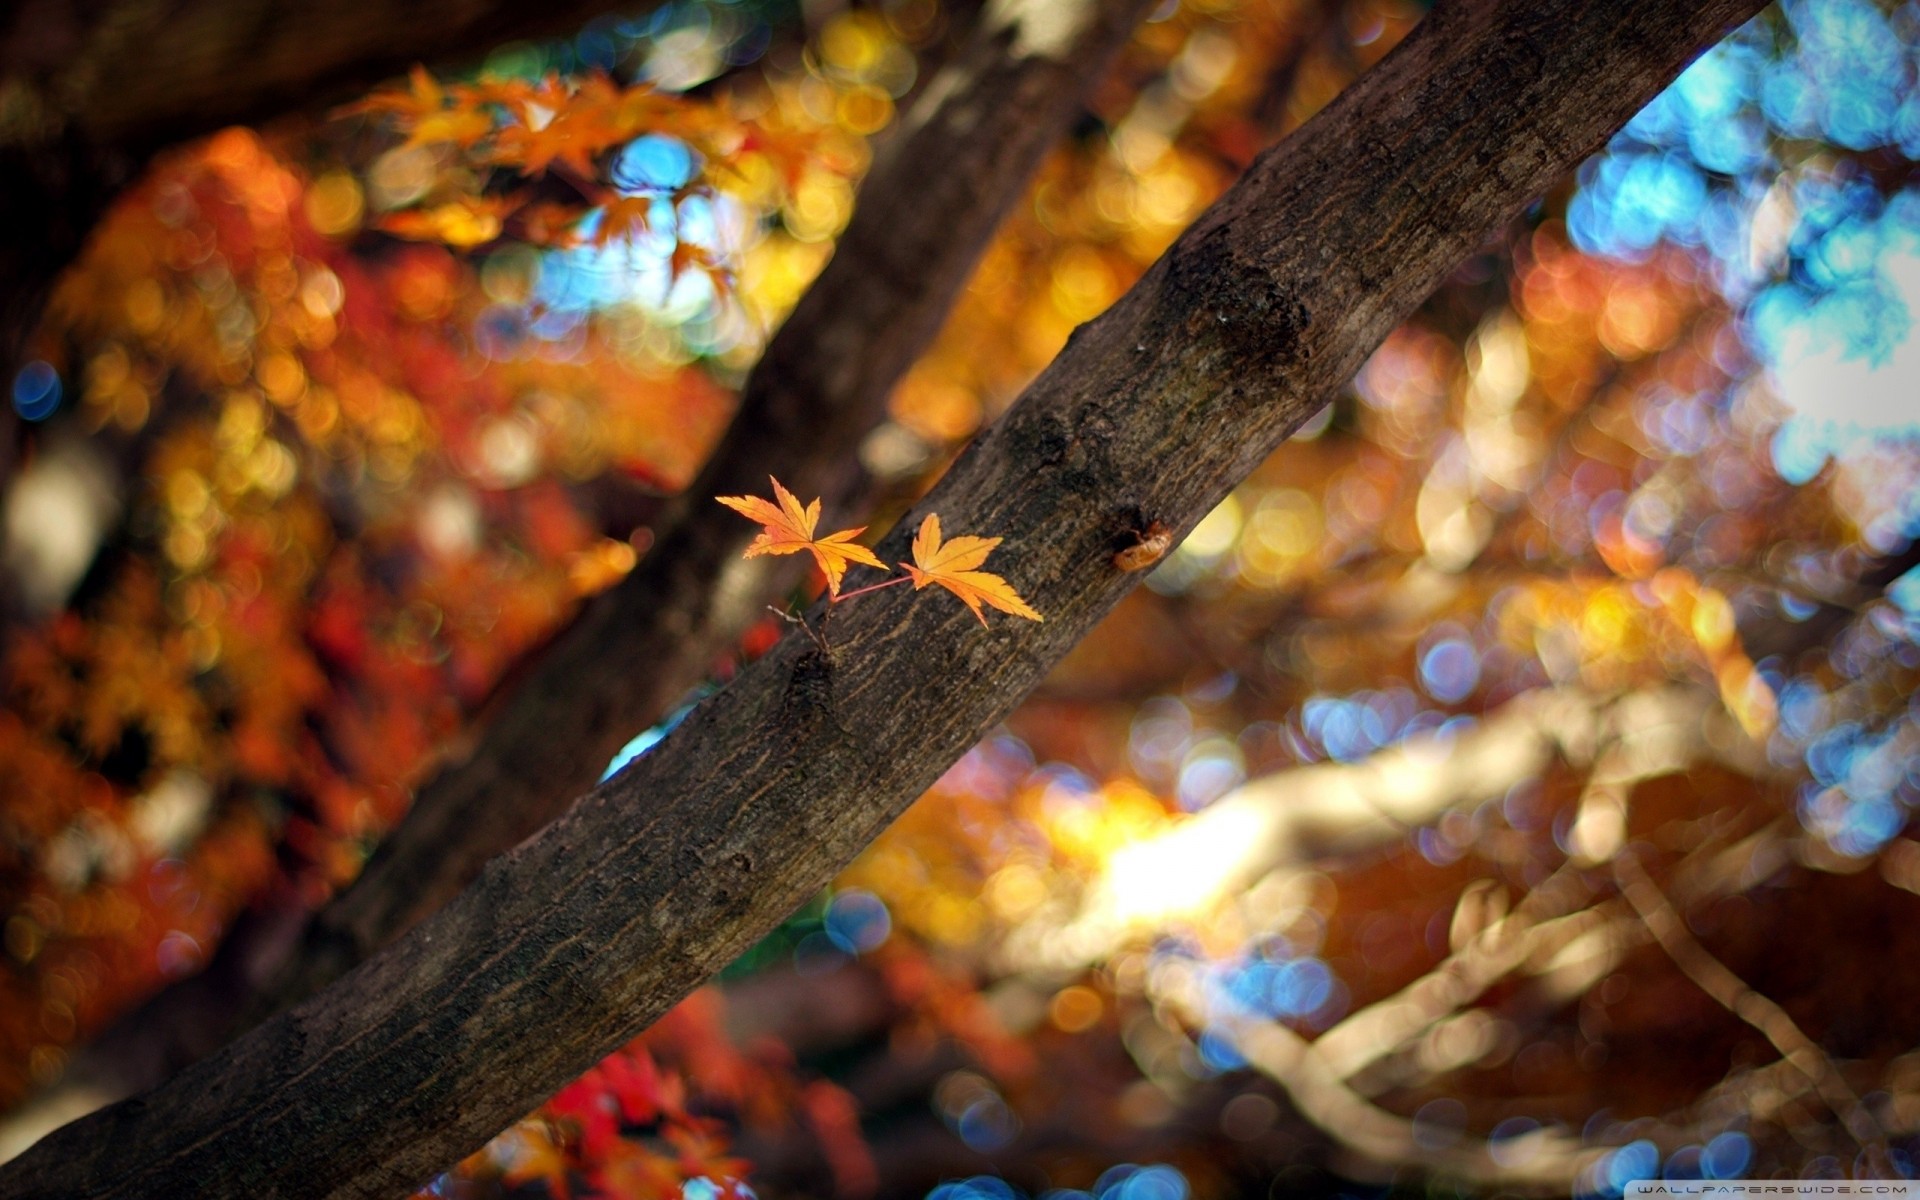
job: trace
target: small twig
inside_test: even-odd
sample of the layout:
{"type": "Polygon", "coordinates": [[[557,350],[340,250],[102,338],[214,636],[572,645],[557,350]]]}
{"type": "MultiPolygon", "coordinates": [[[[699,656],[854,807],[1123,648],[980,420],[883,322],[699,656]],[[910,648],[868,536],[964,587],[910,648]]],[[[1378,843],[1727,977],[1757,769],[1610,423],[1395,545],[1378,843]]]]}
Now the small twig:
{"type": "Polygon", "coordinates": [[[1634,854],[1628,850],[1614,859],[1614,873],[1622,893],[1662,949],[1689,980],[1728,1011],[1761,1033],[1811,1084],[1851,1134],[1871,1156],[1881,1154],[1884,1134],[1826,1052],[1808,1036],[1779,1005],[1750,986],[1695,939],[1677,910],[1639,864],[1634,854]]]}
{"type": "Polygon", "coordinates": [[[1359,1093],[1322,1057],[1319,1046],[1278,1021],[1253,1018],[1239,1012],[1211,1012],[1192,970],[1160,970],[1149,977],[1148,995],[1194,1027],[1210,1027],[1224,1034],[1252,1068],[1282,1088],[1303,1117],[1336,1144],[1377,1164],[1393,1167],[1412,1166],[1490,1186],[1564,1193],[1586,1165],[1603,1153],[1549,1126],[1504,1144],[1503,1149],[1516,1152],[1494,1159],[1485,1140],[1467,1137],[1454,1147],[1434,1148],[1421,1144],[1412,1120],[1378,1105],[1359,1093]]]}
{"type": "Polygon", "coordinates": [[[804,615],[797,616],[786,610],[768,604],[766,609],[790,624],[798,625],[824,654],[830,649],[821,635],[805,620],[804,615]]]}

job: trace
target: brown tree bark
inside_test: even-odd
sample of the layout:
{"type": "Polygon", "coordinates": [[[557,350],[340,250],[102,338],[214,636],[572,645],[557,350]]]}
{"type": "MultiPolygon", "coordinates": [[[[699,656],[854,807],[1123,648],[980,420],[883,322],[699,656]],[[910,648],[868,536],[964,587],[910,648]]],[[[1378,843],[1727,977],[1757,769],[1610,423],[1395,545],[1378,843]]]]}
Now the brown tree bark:
{"type": "Polygon", "coordinates": [[[968,50],[935,80],[869,175],[834,256],[749,373],[734,422],[696,480],[657,522],[658,539],[636,571],[593,602],[545,652],[494,718],[480,725],[471,754],[431,780],[351,889],[319,915],[290,976],[270,984],[268,1001],[302,999],[446,903],[493,857],[545,826],[594,783],[618,749],[680,699],[798,577],[804,558],[741,558],[755,528],[711,500],[717,494],[766,493],[770,474],[800,494],[821,497],[830,524],[866,481],[857,459],[860,442],[882,419],[891,390],[932,340],[992,234],[1048,150],[1079,113],[1086,93],[1151,5],[1140,0],[1019,0],[990,6],[968,50]]]}
{"type": "Polygon", "coordinates": [[[137,1010],[75,1059],[63,1088],[14,1123],[44,1127],[71,1117],[78,1092],[96,1105],[153,1086],[249,1025],[324,986],[458,894],[486,862],[545,826],[592,784],[619,748],[683,697],[799,574],[803,560],[739,557],[755,530],[709,497],[766,491],[769,474],[826,503],[830,519],[863,489],[858,443],[881,419],[895,383],[928,346],[991,236],[1153,0],[1004,0],[984,12],[969,43],[933,80],[870,172],[834,257],[777,334],[745,383],[736,419],[697,482],[656,521],[658,540],[635,572],[593,602],[546,648],[470,740],[473,750],[432,777],[354,885],[309,921],[304,913],[251,914],[233,931],[209,969],[137,1010]]]}
{"type": "MultiPolygon", "coordinates": [[[[585,797],[539,836],[491,863],[453,903],[322,994],[272,1020],[152,1092],[58,1131],[0,1174],[0,1189],[18,1197],[174,1195],[372,1196],[400,1193],[455,1161],[634,1034],[815,892],[1023,695],[1135,583],[1112,556],[1154,519],[1183,533],[1346,381],[1373,347],[1463,257],[1616,128],[1757,0],[1483,1],[1444,5],[1377,68],[1253,168],[1109,313],[1084,327],[1002,421],[980,438],[923,504],[951,531],[1006,537],[997,565],[1048,620],[980,626],[950,597],[895,588],[816,616],[831,648],[792,635],[648,754],[585,797]]],[[[911,532],[903,527],[881,544],[881,556],[898,560],[911,532]]]]}

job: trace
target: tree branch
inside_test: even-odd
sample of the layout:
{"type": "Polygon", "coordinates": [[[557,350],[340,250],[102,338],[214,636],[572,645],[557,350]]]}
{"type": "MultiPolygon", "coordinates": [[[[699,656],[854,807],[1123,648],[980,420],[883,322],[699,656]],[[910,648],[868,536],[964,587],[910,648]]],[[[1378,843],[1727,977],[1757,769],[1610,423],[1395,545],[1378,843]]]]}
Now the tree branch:
{"type": "Polygon", "coordinates": [[[1788,1062],[1801,1072],[1851,1135],[1868,1151],[1884,1150],[1884,1132],[1819,1044],[1803,1032],[1783,1008],[1748,985],[1693,937],[1679,913],[1639,863],[1636,854],[1627,851],[1613,858],[1613,871],[1620,890],[1655,941],[1686,977],[1726,1010],[1761,1033],[1788,1062]]]}
{"type": "Polygon", "coordinates": [[[648,556],[632,574],[593,602],[544,654],[504,707],[475,733],[473,754],[434,777],[351,889],[320,915],[291,976],[270,985],[268,999],[276,1005],[308,995],[450,900],[486,862],[559,816],[626,742],[678,702],[799,574],[803,559],[741,559],[753,529],[711,499],[714,495],[763,492],[770,474],[804,495],[820,494],[829,515],[855,498],[866,481],[857,461],[858,444],[883,416],[893,387],[931,341],[1000,220],[1021,194],[1038,162],[1078,114],[1085,93],[1150,5],[1137,0],[1083,0],[1045,5],[1013,0],[990,9],[967,50],[936,79],[871,172],[835,256],[770,343],[746,381],[735,420],[696,481],[667,508],[648,556]],[[1044,49],[1031,41],[1038,7],[1066,26],[1067,41],[1044,49]]]}
{"type": "Polygon", "coordinates": [[[1009,935],[1001,965],[1012,970],[1074,970],[1104,958],[1141,933],[1199,916],[1276,872],[1306,871],[1316,860],[1361,856],[1402,841],[1407,832],[1540,776],[1556,757],[1582,770],[1595,766],[1605,747],[1614,766],[1608,782],[1624,787],[1702,759],[1730,760],[1749,773],[1765,762],[1757,749],[1743,756],[1737,727],[1711,691],[1678,685],[1609,697],[1575,686],[1521,694],[1458,735],[1421,734],[1353,763],[1323,762],[1293,767],[1250,781],[1167,831],[1119,850],[1072,914],[1047,911],[1009,935]]]}
{"type": "MultiPolygon", "coordinates": [[[[1139,579],[1113,566],[1115,544],[1147,516],[1183,533],[1350,377],[1367,353],[1485,236],[1591,151],[1757,0],[1621,0],[1615,4],[1493,0],[1442,6],[1378,67],[1248,172],[1113,309],[1077,334],[1004,419],[975,442],[925,503],[953,529],[1007,537],[1005,574],[1049,619],[980,628],[963,608],[895,589],[866,599],[836,623],[833,654],[790,636],[626,771],[591,792],[539,836],[491,863],[456,901],[329,990],[269,1022],[152,1092],[58,1131],[0,1174],[0,1187],[19,1197],[161,1195],[362,1196],[400,1191],[443,1169],[638,1031],[818,889],[1032,687],[1139,579]]],[[[905,527],[881,545],[883,556],[906,550],[905,527]]]]}
{"type": "MultiPolygon", "coordinates": [[[[631,737],[678,703],[799,573],[799,560],[740,559],[753,530],[711,496],[763,491],[770,474],[840,510],[864,488],[857,445],[882,416],[894,385],[931,341],[1002,217],[1019,198],[1038,163],[1081,111],[1084,96],[1152,3],[1141,0],[1056,0],[1037,28],[1064,39],[1048,45],[1034,31],[1036,6],[1012,0],[989,9],[963,53],[938,74],[869,175],[834,256],[748,377],[734,423],[697,481],[660,518],[656,543],[634,573],[595,600],[537,656],[508,699],[470,736],[471,752],[433,776],[352,887],[311,919],[296,912],[252,913],[232,930],[212,965],[123,1020],[76,1060],[60,1090],[82,1090],[97,1105],[151,1087],[244,1028],[332,981],[456,895],[486,863],[559,816],[631,737]]],[[[72,1106],[56,1092],[33,1102],[47,1119],[22,1113],[29,1137],[72,1115],[72,1106]]]]}

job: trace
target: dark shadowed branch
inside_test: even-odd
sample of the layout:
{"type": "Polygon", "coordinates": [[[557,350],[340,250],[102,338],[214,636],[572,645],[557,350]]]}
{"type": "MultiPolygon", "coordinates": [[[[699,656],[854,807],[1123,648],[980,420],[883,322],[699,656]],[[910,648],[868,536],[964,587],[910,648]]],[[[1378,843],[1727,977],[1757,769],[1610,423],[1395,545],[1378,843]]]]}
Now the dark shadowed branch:
{"type": "Polygon", "coordinates": [[[637,570],[593,602],[549,644],[469,740],[472,749],[431,778],[354,885],[309,922],[304,912],[251,913],[232,934],[207,972],[170,990],[102,1037],[70,1068],[68,1082],[14,1123],[41,1128],[157,1083],[244,1027],[331,981],[456,895],[487,862],[547,824],[593,784],[620,746],[675,705],[798,575],[799,560],[740,559],[753,528],[709,498],[722,493],[764,492],[769,474],[825,501],[830,519],[862,490],[858,443],[882,418],[893,386],[928,345],[1006,211],[1019,198],[1042,157],[1081,111],[1085,94],[1150,6],[1140,0],[1060,0],[1045,4],[1002,3],[988,8],[968,46],[933,79],[869,174],[835,255],[748,376],[734,423],[697,482],[656,521],[657,541],[637,570]]]}

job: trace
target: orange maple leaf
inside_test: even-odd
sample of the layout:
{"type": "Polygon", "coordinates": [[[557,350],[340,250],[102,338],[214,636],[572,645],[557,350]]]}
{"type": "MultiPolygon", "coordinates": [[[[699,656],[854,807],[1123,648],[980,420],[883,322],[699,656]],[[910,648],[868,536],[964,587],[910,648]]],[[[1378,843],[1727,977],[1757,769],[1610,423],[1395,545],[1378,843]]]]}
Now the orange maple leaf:
{"type": "Polygon", "coordinates": [[[556,161],[579,178],[593,178],[596,156],[630,139],[641,130],[629,127],[622,119],[622,92],[603,75],[593,75],[572,88],[552,75],[511,105],[519,123],[500,130],[493,157],[496,163],[514,167],[527,177],[546,173],[556,161]]]}
{"type": "Polygon", "coordinates": [[[334,117],[384,114],[390,116],[397,127],[409,134],[405,145],[415,146],[451,143],[469,149],[492,132],[495,119],[484,110],[485,98],[481,89],[459,85],[443,88],[424,67],[414,66],[407,87],[393,87],[374,92],[362,101],[334,110],[334,117]]]}
{"type": "Polygon", "coordinates": [[[770,479],[779,506],[755,496],[716,496],[717,501],[765,527],[745,551],[745,556],[790,554],[805,551],[811,553],[826,577],[830,594],[837,598],[840,584],[848,563],[859,563],[884,570],[887,566],[865,547],[850,540],[864,531],[865,526],[839,531],[818,539],[813,535],[821,512],[818,498],[805,507],[776,479],[770,479]]]}
{"type": "Polygon", "coordinates": [[[731,272],[706,248],[690,242],[678,241],[672,251],[669,260],[669,290],[687,270],[698,270],[706,276],[718,296],[726,296],[731,288],[731,272]]]}
{"type": "Polygon", "coordinates": [[[409,86],[393,86],[376,90],[362,100],[336,108],[331,115],[337,118],[366,114],[391,113],[405,120],[417,120],[446,106],[446,93],[424,66],[416,64],[409,73],[409,86]]]}
{"type": "Polygon", "coordinates": [[[958,596],[985,626],[986,622],[981,602],[1007,613],[1037,621],[1044,619],[1022,599],[1006,581],[997,575],[977,570],[1003,539],[960,536],[943,543],[938,515],[928,514],[911,544],[915,565],[903,565],[918,591],[931,584],[937,584],[958,596]]]}
{"type": "Polygon", "coordinates": [[[651,214],[654,197],[647,195],[617,197],[606,202],[602,208],[601,220],[591,239],[592,245],[603,246],[615,239],[648,232],[651,227],[651,214]]]}
{"type": "Polygon", "coordinates": [[[515,213],[517,235],[534,244],[561,247],[577,246],[582,240],[578,227],[583,218],[583,213],[577,206],[551,201],[539,201],[525,206],[515,213]]]}

